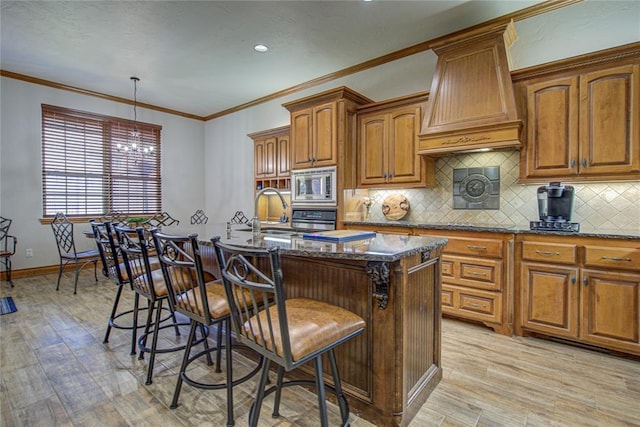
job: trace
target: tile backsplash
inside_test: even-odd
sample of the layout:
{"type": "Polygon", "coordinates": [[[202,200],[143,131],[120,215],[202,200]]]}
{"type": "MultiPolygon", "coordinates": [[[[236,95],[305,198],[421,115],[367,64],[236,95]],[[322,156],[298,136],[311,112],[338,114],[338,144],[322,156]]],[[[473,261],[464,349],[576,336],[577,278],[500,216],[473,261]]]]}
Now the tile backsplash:
{"type": "MultiPolygon", "coordinates": [[[[518,184],[520,153],[516,151],[493,151],[482,153],[475,153],[443,157],[436,160],[435,188],[427,189],[371,190],[369,194],[373,201],[368,219],[372,221],[386,221],[381,210],[382,201],[390,194],[400,193],[406,196],[410,203],[410,210],[404,220],[419,223],[469,223],[479,225],[519,226],[528,228],[530,221],[538,218],[536,192],[541,184],[531,185],[518,184]],[[453,170],[459,168],[485,167],[483,166],[500,166],[500,208],[496,210],[453,210],[453,170]]],[[[572,221],[580,223],[583,230],[640,230],[640,182],[627,182],[589,183],[584,184],[572,183],[576,191],[572,221]]]]}

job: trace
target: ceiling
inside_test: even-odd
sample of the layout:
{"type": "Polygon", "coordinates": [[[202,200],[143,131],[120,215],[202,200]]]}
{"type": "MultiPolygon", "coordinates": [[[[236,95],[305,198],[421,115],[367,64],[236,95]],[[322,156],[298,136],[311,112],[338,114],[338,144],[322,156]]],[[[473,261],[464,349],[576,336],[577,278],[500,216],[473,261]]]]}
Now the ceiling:
{"type": "Polygon", "coordinates": [[[1,0],[1,34],[0,69],[81,89],[127,99],[133,99],[133,85],[129,76],[139,76],[137,96],[138,102],[202,117],[209,116],[417,44],[523,9],[541,2],[521,0],[354,1],[9,1],[1,0]],[[271,47],[267,53],[256,53],[252,48],[258,42],[271,47]]]}

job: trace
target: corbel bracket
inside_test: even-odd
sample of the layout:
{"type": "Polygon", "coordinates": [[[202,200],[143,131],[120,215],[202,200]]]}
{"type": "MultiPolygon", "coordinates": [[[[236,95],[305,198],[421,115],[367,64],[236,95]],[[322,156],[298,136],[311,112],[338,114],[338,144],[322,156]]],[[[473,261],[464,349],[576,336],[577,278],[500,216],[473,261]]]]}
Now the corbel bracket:
{"type": "Polygon", "coordinates": [[[373,283],[374,287],[373,295],[378,301],[378,309],[385,309],[388,301],[390,271],[388,262],[369,262],[366,267],[366,271],[373,283]]]}

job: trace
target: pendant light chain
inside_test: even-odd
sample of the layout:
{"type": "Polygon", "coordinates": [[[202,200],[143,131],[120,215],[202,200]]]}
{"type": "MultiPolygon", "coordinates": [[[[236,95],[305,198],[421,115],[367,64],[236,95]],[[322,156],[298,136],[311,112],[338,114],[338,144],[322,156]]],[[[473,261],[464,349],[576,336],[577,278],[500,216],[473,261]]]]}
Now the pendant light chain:
{"type": "Polygon", "coordinates": [[[130,159],[131,157],[136,165],[141,160],[143,156],[153,155],[153,146],[144,147],[142,141],[142,136],[137,127],[137,83],[141,80],[137,77],[133,76],[129,78],[134,82],[134,102],[133,106],[134,112],[134,128],[131,134],[131,140],[129,145],[125,146],[119,143],[117,145],[117,150],[126,154],[130,159]]]}

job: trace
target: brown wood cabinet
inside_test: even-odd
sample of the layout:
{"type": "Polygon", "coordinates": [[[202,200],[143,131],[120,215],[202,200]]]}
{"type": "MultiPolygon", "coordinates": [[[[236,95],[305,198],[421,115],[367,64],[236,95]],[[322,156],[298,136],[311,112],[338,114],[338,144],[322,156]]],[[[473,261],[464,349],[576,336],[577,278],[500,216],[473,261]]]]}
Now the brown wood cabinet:
{"type": "MultiPolygon", "coordinates": [[[[290,156],[292,169],[331,166],[342,164],[341,157],[343,153],[354,155],[352,147],[344,147],[353,143],[354,132],[350,127],[355,115],[355,108],[359,105],[372,102],[371,100],[345,87],[341,87],[282,105],[291,112],[291,139],[290,156]]],[[[354,165],[345,165],[346,168],[354,165]]]]}
{"type": "Polygon", "coordinates": [[[428,94],[421,94],[360,107],[357,112],[358,120],[357,150],[358,170],[358,188],[416,187],[433,186],[435,173],[434,160],[418,154],[419,148],[418,134],[421,126],[421,116],[428,94]]]}
{"type": "Polygon", "coordinates": [[[518,91],[526,93],[527,138],[526,147],[522,152],[520,177],[522,182],[540,182],[552,180],[583,181],[610,179],[627,180],[640,178],[640,57],[621,64],[617,62],[580,67],[580,60],[574,61],[573,66],[557,67],[543,77],[528,80],[518,91]]]}
{"type": "Polygon", "coordinates": [[[630,354],[640,355],[640,240],[632,239],[551,234],[510,233],[428,229],[406,226],[367,224],[343,224],[346,229],[369,230],[384,233],[438,236],[448,239],[441,265],[442,284],[441,301],[443,314],[482,323],[498,332],[506,334],[550,336],[630,354]]]}
{"type": "Polygon", "coordinates": [[[276,128],[247,135],[254,140],[254,169],[255,189],[258,190],[262,188],[271,187],[282,189],[290,189],[290,165],[289,136],[290,126],[276,128]]]}
{"type": "Polygon", "coordinates": [[[519,244],[520,272],[519,315],[520,323],[516,330],[521,333],[534,332],[640,355],[640,242],[631,240],[606,239],[554,236],[524,236],[519,244]]]}
{"type": "Polygon", "coordinates": [[[292,132],[295,143],[291,148],[291,155],[293,169],[336,165],[338,160],[337,135],[337,101],[330,102],[296,111],[291,113],[292,132]]]}
{"type": "Polygon", "coordinates": [[[512,250],[514,238],[512,234],[448,230],[427,230],[415,228],[413,234],[439,237],[449,239],[442,260],[442,312],[447,315],[480,322],[500,333],[512,335],[512,275],[513,265],[512,250]]]}

